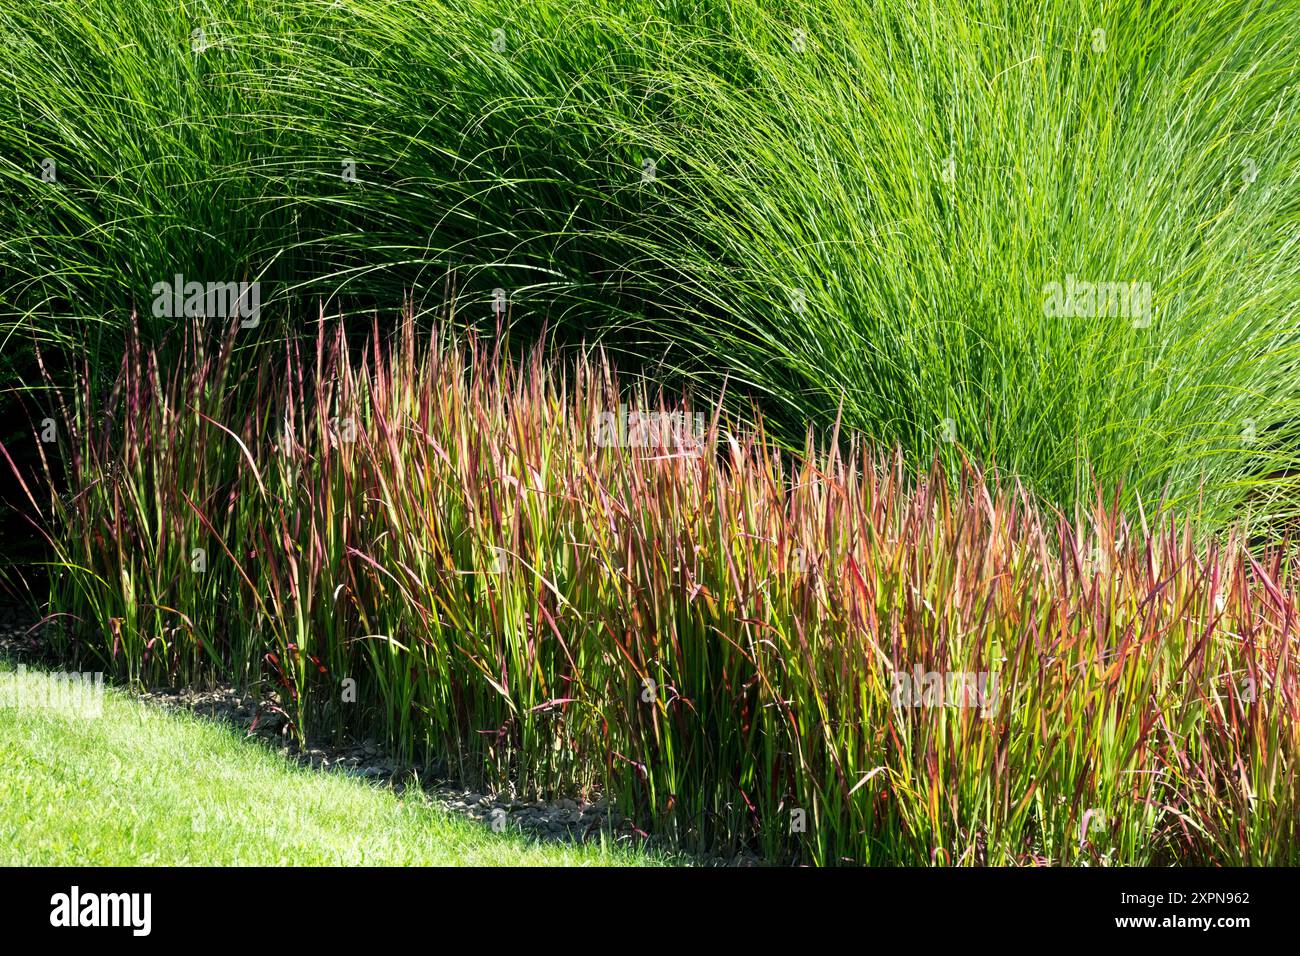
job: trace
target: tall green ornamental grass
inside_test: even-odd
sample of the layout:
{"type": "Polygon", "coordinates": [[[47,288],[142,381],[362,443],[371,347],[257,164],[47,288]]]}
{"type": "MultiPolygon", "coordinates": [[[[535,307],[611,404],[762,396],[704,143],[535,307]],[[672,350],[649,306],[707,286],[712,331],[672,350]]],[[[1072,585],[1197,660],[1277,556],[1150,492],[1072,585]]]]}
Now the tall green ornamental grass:
{"type": "Polygon", "coordinates": [[[479,342],[422,341],[409,316],[391,343],[375,325],[365,349],[351,347],[335,323],[254,362],[233,350],[239,327],[215,346],[195,329],[169,364],[131,335],[115,388],[105,401],[86,390],[70,395],[45,479],[24,481],[57,559],[50,604],[55,649],[144,684],[230,679],[275,690],[298,731],[378,732],[404,753],[434,760],[467,780],[550,795],[601,790],[650,831],[694,849],[756,849],[770,858],[822,864],[1294,864],[1300,861],[1296,569],[1287,551],[1248,552],[1239,533],[1201,544],[1185,516],[1124,516],[1112,496],[1067,515],[1044,508],[1019,484],[966,465],[952,482],[938,468],[916,481],[901,457],[881,457],[850,434],[808,439],[803,453],[788,457],[758,425],[744,428],[722,413],[624,387],[597,355],[560,371],[537,354],[521,366],[479,342]],[[66,498],[57,497],[50,475],[62,464],[71,476],[66,498]]]}
{"type": "Polygon", "coordinates": [[[143,0],[1,0],[0,116],[0,355],[26,369],[29,338],[116,346],[132,305],[151,335],[175,322],[151,317],[152,284],[178,274],[204,281],[263,281],[263,324],[249,336],[276,337],[298,299],[345,311],[456,288],[463,322],[605,342],[656,375],[728,380],[728,395],[761,399],[774,434],[797,444],[806,424],[842,421],[923,470],[937,453],[952,474],[964,455],[1007,472],[1065,508],[1087,501],[1095,484],[1122,489],[1123,508],[1162,498],[1220,526],[1249,508],[1267,532],[1296,517],[1297,301],[1297,8],[1294,0],[1107,2],[771,0],[423,0],[213,0],[199,5],[143,0]]]}

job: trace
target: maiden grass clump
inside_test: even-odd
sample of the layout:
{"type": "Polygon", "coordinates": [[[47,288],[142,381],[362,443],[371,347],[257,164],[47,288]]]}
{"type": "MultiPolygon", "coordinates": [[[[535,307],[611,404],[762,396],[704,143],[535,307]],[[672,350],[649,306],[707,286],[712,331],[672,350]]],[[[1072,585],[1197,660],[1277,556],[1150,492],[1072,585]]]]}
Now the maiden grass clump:
{"type": "Polygon", "coordinates": [[[68,427],[30,501],[57,555],[49,611],[62,625],[59,649],[143,684],[231,679],[276,688],[297,729],[379,732],[404,754],[436,759],[467,780],[549,795],[602,790],[646,829],[694,850],[756,849],[772,859],[827,864],[1270,864],[1298,862],[1296,587],[1293,559],[1282,550],[1249,551],[1239,532],[1207,539],[1173,510],[1126,516],[1112,494],[1066,514],[1047,507],[1019,483],[967,463],[953,480],[941,466],[922,474],[850,433],[810,437],[796,456],[772,442],[759,415],[749,425],[708,404],[703,432],[600,429],[620,406],[690,424],[700,407],[625,385],[597,353],[565,366],[537,352],[521,364],[481,340],[418,336],[409,316],[391,339],[374,326],[364,348],[322,319],[312,337],[257,355],[193,332],[168,363],[132,336],[115,387],[104,401],[89,388],[69,396],[68,427]],[[56,462],[68,468],[68,497],[52,493],[56,462]]]}

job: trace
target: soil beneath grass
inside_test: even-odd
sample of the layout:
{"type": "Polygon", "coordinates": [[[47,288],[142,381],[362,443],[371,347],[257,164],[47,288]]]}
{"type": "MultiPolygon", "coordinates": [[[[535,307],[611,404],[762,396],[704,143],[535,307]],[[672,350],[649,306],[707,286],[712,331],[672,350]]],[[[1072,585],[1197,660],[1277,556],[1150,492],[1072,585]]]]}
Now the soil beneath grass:
{"type": "MultiPolygon", "coordinates": [[[[427,767],[398,762],[375,741],[362,741],[337,745],[310,738],[304,746],[289,734],[290,726],[274,693],[260,699],[227,685],[208,690],[157,688],[135,696],[164,709],[181,710],[224,723],[301,764],[314,769],[342,773],[403,790],[413,786],[451,810],[484,823],[494,829],[518,831],[541,840],[576,842],[604,839],[656,847],[657,840],[636,828],[608,799],[543,801],[522,799],[510,792],[483,793],[438,776],[427,767]]],[[[52,670],[61,666],[44,651],[38,627],[18,609],[0,605],[0,656],[29,666],[52,670]]],[[[711,858],[697,862],[715,865],[757,866],[759,858],[742,852],[733,858],[711,858]]]]}

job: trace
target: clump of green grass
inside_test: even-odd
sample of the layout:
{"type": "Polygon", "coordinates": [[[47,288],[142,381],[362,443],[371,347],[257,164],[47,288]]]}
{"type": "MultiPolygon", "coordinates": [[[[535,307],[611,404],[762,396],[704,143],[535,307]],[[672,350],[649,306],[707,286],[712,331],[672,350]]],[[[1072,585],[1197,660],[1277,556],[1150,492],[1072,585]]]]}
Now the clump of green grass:
{"type": "Polygon", "coordinates": [[[64,626],[55,648],[138,682],[193,681],[212,675],[274,684],[299,730],[334,726],[382,734],[398,751],[447,763],[463,778],[550,795],[600,789],[648,829],[691,849],[756,849],[771,859],[882,864],[1126,863],[1270,864],[1300,861],[1295,566],[1285,549],[1250,551],[1239,532],[1208,537],[1173,511],[1128,518],[1112,496],[1066,515],[1044,506],[1018,483],[966,464],[954,480],[938,467],[924,477],[851,435],[832,435],[791,458],[756,425],[620,386],[610,368],[592,356],[563,373],[536,354],[522,366],[475,341],[421,340],[409,315],[391,343],[375,327],[363,350],[322,319],[314,337],[246,366],[233,350],[236,331],[212,348],[195,334],[170,366],[132,339],[117,387],[102,405],[86,390],[72,397],[58,453],[71,478],[68,499],[32,488],[57,561],[49,613],[64,626]]]}
{"type": "Polygon", "coordinates": [[[31,670],[21,676],[0,666],[0,681],[8,697],[0,708],[0,864],[7,866],[240,865],[273,866],[333,865],[548,866],[657,865],[663,859],[613,846],[541,844],[463,820],[412,791],[401,795],[342,776],[306,770],[269,751],[239,739],[231,729],[187,715],[164,712],[109,689],[97,714],[50,708],[52,676],[31,670]]]}
{"type": "Polygon", "coordinates": [[[986,0],[881,5],[860,0],[578,0],[405,2],[401,0],[213,0],[195,10],[154,0],[60,0],[52,7],[0,3],[8,49],[0,73],[14,100],[0,116],[0,225],[8,357],[32,334],[66,342],[120,342],[126,310],[148,311],[151,283],[178,273],[215,282],[260,278],[266,283],[264,336],[286,324],[295,300],[351,309],[440,291],[449,276],[466,303],[461,321],[605,340],[655,373],[702,377],[763,400],[773,431],[797,445],[806,424],[842,420],[924,468],[936,453],[954,470],[964,451],[1067,508],[1088,500],[1095,483],[1123,489],[1125,506],[1164,498],[1222,525],[1249,506],[1267,530],[1295,518],[1297,459],[1297,115],[1293,2],[1042,3],[1032,8],[986,0]],[[1151,310],[1046,307],[1050,283],[1139,283],[1150,287],[1151,310]],[[62,171],[52,184],[39,175],[47,157],[62,171]]]}

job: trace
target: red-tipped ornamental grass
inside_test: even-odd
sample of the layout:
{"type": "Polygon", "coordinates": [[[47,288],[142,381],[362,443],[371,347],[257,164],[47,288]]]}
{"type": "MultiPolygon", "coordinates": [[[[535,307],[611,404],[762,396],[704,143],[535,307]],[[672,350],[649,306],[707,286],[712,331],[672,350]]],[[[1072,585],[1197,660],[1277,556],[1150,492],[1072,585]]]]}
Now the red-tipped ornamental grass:
{"type": "Polygon", "coordinates": [[[64,616],[63,651],[93,652],[122,675],[144,683],[229,679],[273,683],[297,727],[380,732],[405,754],[440,760],[468,781],[549,794],[603,791],[648,829],[689,846],[723,852],[743,845],[776,859],[828,864],[1172,863],[1298,863],[1296,588],[1293,560],[1281,551],[1253,554],[1237,534],[1204,541],[1177,515],[1127,517],[1101,497],[1091,512],[1068,518],[1043,510],[1026,491],[968,467],[960,476],[916,475],[855,439],[837,436],[792,458],[751,428],[622,389],[607,365],[592,357],[554,369],[540,353],[518,366],[476,343],[418,339],[409,320],[390,343],[373,330],[362,345],[321,321],[315,341],[246,357],[228,340],[212,352],[195,333],[168,365],[133,341],[109,400],[75,395],[61,447],[71,486],[41,509],[60,565],[49,612],[64,616]]]}

